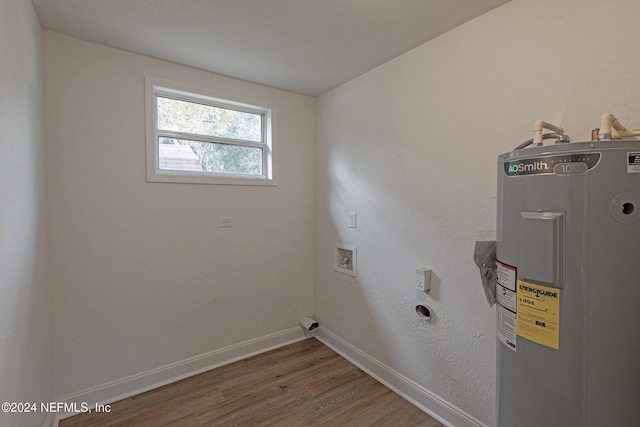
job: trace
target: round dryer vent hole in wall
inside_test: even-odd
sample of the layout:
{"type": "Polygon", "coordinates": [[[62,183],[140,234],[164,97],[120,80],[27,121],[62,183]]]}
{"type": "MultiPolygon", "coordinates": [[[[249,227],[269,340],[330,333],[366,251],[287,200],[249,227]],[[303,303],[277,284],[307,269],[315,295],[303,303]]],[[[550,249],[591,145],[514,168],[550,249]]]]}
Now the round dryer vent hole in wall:
{"type": "Polygon", "coordinates": [[[428,306],[424,305],[417,305],[415,308],[416,312],[420,318],[421,318],[427,321],[430,321],[432,315],[432,311],[431,310],[428,306]]]}

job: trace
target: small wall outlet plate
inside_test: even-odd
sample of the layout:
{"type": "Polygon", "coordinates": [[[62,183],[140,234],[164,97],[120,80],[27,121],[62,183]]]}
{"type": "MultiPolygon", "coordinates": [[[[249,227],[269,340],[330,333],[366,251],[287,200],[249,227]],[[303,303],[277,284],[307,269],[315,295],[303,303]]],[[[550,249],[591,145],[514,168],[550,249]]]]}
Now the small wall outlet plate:
{"type": "Polygon", "coordinates": [[[335,271],[354,276],[357,276],[357,248],[351,245],[347,245],[340,243],[335,243],[335,251],[334,258],[335,262],[334,267],[335,271]]]}
{"type": "Polygon", "coordinates": [[[224,227],[233,227],[233,219],[230,217],[218,217],[217,220],[217,225],[219,228],[224,227]]]}
{"type": "Polygon", "coordinates": [[[424,268],[416,268],[416,286],[418,291],[429,292],[431,288],[431,270],[424,268]]]}

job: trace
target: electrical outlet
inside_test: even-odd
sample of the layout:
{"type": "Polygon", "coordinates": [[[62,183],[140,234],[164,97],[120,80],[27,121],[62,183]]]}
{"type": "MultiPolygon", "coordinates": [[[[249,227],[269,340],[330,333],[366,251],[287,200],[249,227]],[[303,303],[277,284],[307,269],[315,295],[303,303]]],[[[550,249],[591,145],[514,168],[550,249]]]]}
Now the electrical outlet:
{"type": "Polygon", "coordinates": [[[224,227],[233,227],[233,219],[230,217],[219,217],[217,220],[217,225],[219,228],[224,227]]]}
{"type": "Polygon", "coordinates": [[[418,291],[425,292],[429,292],[431,287],[431,270],[424,268],[416,268],[416,286],[418,291]]]}

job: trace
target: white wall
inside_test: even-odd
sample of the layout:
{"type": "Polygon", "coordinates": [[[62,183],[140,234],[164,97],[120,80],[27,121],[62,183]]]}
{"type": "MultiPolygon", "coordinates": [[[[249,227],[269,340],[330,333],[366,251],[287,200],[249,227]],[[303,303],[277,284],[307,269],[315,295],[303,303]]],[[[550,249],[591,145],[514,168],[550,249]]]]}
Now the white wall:
{"type": "MultiPolygon", "coordinates": [[[[610,110],[631,127],[640,127],[639,74],[640,2],[621,0],[616,7],[591,0],[514,0],[316,99],[314,152],[314,99],[228,78],[44,31],[43,36],[53,323],[54,327],[55,396],[61,396],[295,326],[300,316],[312,313],[314,276],[316,315],[324,327],[482,422],[494,424],[494,311],[486,305],[472,257],[474,241],[495,237],[496,157],[531,136],[532,123],[539,118],[564,126],[574,140],[587,140],[601,113],[610,110]],[[144,162],[144,74],[150,74],[202,86],[223,86],[251,96],[266,98],[279,105],[280,183],[279,187],[241,187],[145,183],[144,162]],[[414,270],[420,266],[433,268],[435,277],[430,303],[436,314],[432,324],[421,323],[415,316],[414,270]],[[333,242],[358,245],[358,278],[352,278],[333,271],[333,242]],[[234,229],[216,229],[217,216],[234,216],[234,229]],[[358,229],[348,228],[348,212],[358,212],[358,229]]],[[[2,287],[0,340],[0,397],[48,399],[46,269],[43,235],[39,139],[37,23],[29,6],[25,24],[3,10],[1,106],[2,134],[2,200],[16,200],[2,205],[2,246],[2,287]],[[12,133],[26,139],[21,148],[8,163],[6,135],[12,133]],[[28,55],[26,73],[20,61],[5,69],[5,57],[28,55]],[[24,105],[7,107],[3,91],[8,91],[24,105]]],[[[2,9],[15,8],[24,2],[3,0],[2,9]]]]}
{"type": "Polygon", "coordinates": [[[496,156],[532,137],[533,122],[539,118],[563,126],[575,141],[589,139],[591,129],[598,126],[600,113],[610,110],[630,127],[640,127],[640,57],[636,56],[640,49],[640,1],[628,0],[610,3],[590,0],[515,0],[403,55],[319,97],[316,104],[317,206],[316,239],[316,315],[321,324],[353,345],[486,424],[494,424],[495,313],[486,302],[472,258],[475,241],[495,238],[496,156]],[[437,319],[425,326],[415,317],[414,271],[421,266],[432,268],[437,278],[429,300],[437,319]],[[352,278],[333,271],[333,245],[337,241],[358,246],[358,278],[352,278]],[[358,213],[358,229],[348,229],[348,212],[358,213]]]}
{"type": "MultiPolygon", "coordinates": [[[[42,134],[42,117],[43,97],[41,67],[40,25],[30,2],[21,0],[0,0],[0,7],[0,402],[34,402],[49,401],[52,396],[52,365],[46,230],[45,218],[44,159],[44,146],[42,134]]],[[[43,425],[46,414],[9,414],[0,412],[0,425],[23,426],[43,425]]]]}
{"type": "Polygon", "coordinates": [[[313,313],[314,123],[314,98],[229,78],[43,31],[43,40],[48,180],[50,188],[51,270],[55,373],[55,396],[63,396],[218,349],[296,327],[301,316],[313,313]],[[145,183],[145,133],[144,78],[147,74],[210,88],[219,88],[278,104],[279,187],[270,187],[145,183]],[[234,228],[216,228],[216,217],[234,217],[234,228]]]}

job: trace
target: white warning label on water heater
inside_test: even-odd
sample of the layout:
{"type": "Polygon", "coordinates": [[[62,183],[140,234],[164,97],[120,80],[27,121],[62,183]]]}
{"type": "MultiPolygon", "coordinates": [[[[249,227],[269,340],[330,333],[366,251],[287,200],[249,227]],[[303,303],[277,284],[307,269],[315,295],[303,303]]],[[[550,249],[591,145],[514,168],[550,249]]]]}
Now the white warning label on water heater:
{"type": "Polygon", "coordinates": [[[516,311],[516,268],[503,263],[499,261],[496,261],[497,269],[497,275],[496,298],[497,302],[504,307],[515,313],[516,311]]]}
{"type": "Polygon", "coordinates": [[[627,154],[627,173],[640,173],[640,152],[630,152],[628,153],[627,154]]]}
{"type": "Polygon", "coordinates": [[[497,336],[498,340],[511,350],[516,351],[516,313],[506,309],[498,304],[497,306],[497,336]]]}
{"type": "Polygon", "coordinates": [[[516,316],[517,306],[516,294],[517,268],[496,260],[497,270],[496,293],[497,311],[497,329],[496,333],[498,340],[511,350],[516,351],[516,328],[517,320],[516,316]]]}

